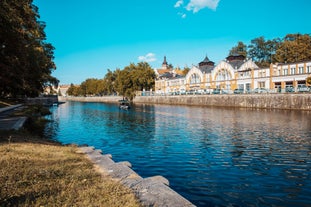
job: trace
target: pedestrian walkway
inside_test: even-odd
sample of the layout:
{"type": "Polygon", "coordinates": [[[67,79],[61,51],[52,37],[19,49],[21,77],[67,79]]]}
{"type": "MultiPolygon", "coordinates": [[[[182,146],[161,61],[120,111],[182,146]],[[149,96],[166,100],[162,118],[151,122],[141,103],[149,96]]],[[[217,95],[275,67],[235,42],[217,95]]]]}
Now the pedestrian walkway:
{"type": "Polygon", "coordinates": [[[13,110],[17,110],[24,105],[20,104],[17,104],[17,105],[8,106],[6,107],[0,108],[0,130],[17,130],[23,127],[23,126],[27,119],[27,117],[15,117],[9,116],[15,111],[13,110]]]}

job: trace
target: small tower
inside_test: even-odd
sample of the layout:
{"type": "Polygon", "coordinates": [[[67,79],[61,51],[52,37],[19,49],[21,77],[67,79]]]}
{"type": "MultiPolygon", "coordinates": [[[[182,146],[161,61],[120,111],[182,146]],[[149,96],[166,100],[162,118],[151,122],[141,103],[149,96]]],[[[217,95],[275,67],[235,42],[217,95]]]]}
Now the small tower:
{"type": "Polygon", "coordinates": [[[162,69],[167,69],[168,67],[167,61],[166,60],[166,56],[164,56],[164,60],[162,64],[162,69]]]}

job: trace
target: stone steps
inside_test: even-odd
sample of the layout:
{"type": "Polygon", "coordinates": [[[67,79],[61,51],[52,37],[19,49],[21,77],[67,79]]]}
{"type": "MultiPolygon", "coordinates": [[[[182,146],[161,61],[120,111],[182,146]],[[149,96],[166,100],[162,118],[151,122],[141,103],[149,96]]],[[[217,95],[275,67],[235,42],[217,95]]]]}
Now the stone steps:
{"type": "Polygon", "coordinates": [[[115,163],[112,159],[112,156],[109,154],[104,155],[101,150],[96,150],[92,147],[79,147],[80,151],[88,156],[88,157],[103,173],[108,174],[113,178],[118,180],[124,185],[132,189],[140,201],[143,206],[158,206],[181,207],[193,207],[194,205],[169,187],[169,181],[165,178],[161,176],[156,176],[147,178],[143,178],[131,169],[131,165],[128,161],[115,163]]]}

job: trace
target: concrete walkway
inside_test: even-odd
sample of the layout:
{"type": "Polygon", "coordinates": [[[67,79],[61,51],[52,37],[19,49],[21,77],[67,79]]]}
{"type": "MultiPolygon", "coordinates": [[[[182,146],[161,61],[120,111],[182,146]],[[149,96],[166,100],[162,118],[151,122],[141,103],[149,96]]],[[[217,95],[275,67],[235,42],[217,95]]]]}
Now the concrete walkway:
{"type": "Polygon", "coordinates": [[[14,105],[6,107],[0,108],[0,130],[17,130],[23,127],[23,126],[27,119],[27,117],[11,117],[10,115],[16,110],[17,110],[24,105],[21,104],[16,104],[18,105],[14,105]]]}

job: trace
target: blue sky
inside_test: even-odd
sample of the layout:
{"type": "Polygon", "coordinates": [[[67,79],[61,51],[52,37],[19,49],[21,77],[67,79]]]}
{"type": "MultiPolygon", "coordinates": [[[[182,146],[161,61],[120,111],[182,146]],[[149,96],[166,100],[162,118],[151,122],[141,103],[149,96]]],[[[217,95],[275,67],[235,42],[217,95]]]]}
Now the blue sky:
{"type": "Polygon", "coordinates": [[[78,84],[88,78],[103,78],[108,69],[113,70],[117,68],[122,69],[131,63],[146,61],[154,68],[160,68],[165,54],[169,63],[182,68],[186,66],[196,65],[207,56],[213,61],[217,63],[226,57],[230,49],[240,41],[249,44],[252,39],[263,36],[267,39],[282,37],[289,33],[311,33],[311,16],[310,12],[311,0],[178,0],[60,0],[34,0],[34,4],[39,7],[39,11],[42,21],[46,22],[47,41],[55,46],[55,62],[58,69],[52,74],[59,79],[61,84],[78,84]]]}

